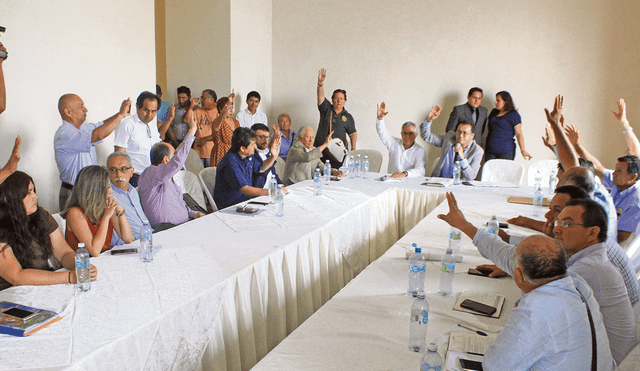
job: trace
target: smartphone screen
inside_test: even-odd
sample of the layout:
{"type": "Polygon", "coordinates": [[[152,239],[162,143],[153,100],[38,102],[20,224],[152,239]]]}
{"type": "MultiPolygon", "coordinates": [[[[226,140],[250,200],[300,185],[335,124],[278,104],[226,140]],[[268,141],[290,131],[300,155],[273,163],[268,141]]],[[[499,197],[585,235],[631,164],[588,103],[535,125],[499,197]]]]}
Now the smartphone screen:
{"type": "Polygon", "coordinates": [[[465,359],[459,359],[461,367],[464,370],[479,371],[483,371],[482,364],[482,362],[465,359]]]}
{"type": "Polygon", "coordinates": [[[3,312],[3,313],[16,318],[23,319],[33,315],[35,313],[34,312],[18,308],[19,307],[13,307],[4,311],[3,312]]]}

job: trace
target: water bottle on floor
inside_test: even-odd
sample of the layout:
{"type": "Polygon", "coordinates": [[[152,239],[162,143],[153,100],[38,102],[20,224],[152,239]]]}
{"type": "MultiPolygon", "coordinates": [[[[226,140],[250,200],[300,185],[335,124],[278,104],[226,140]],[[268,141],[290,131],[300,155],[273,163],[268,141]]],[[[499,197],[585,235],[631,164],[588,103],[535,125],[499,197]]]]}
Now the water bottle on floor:
{"type": "Polygon", "coordinates": [[[460,178],[461,176],[461,169],[460,162],[458,161],[456,161],[453,166],[452,172],[453,174],[453,183],[454,185],[458,185],[461,184],[460,178]]]}
{"type": "Polygon", "coordinates": [[[447,248],[446,254],[442,258],[441,263],[441,267],[439,289],[439,293],[443,296],[447,296],[451,295],[452,291],[452,285],[454,277],[455,267],[455,259],[452,253],[451,248],[447,248]]]}
{"type": "Polygon", "coordinates": [[[313,178],[314,196],[320,196],[321,194],[321,174],[319,168],[316,168],[313,178]]]}
{"type": "Polygon", "coordinates": [[[275,212],[276,216],[280,217],[284,216],[284,192],[283,185],[279,183],[276,191],[275,212]]]}
{"type": "Polygon", "coordinates": [[[358,154],[356,158],[356,160],[354,168],[355,171],[354,176],[356,178],[360,178],[361,176],[361,155],[358,154]]]}
{"type": "Polygon", "coordinates": [[[496,215],[493,215],[491,219],[488,224],[487,230],[490,234],[491,233],[498,235],[499,233],[499,223],[498,223],[496,215]]]}
{"type": "Polygon", "coordinates": [[[442,369],[443,363],[442,359],[437,351],[437,344],[432,342],[428,346],[427,351],[423,356],[421,362],[421,366],[420,371],[439,371],[442,369]]]}
{"type": "Polygon", "coordinates": [[[144,220],[142,225],[140,229],[140,258],[144,263],[153,261],[153,237],[152,233],[153,231],[149,224],[148,220],[144,220]]]}
{"type": "Polygon", "coordinates": [[[426,338],[429,315],[429,305],[424,296],[419,296],[413,301],[411,309],[410,320],[410,330],[409,349],[415,352],[422,352],[426,347],[426,338]]]}
{"type": "Polygon", "coordinates": [[[411,255],[409,259],[409,267],[408,280],[409,282],[407,292],[410,296],[416,297],[421,295],[424,296],[424,282],[426,271],[426,262],[425,258],[421,255],[421,248],[417,246],[414,242],[412,245],[414,248],[415,253],[411,255]]]}
{"type": "Polygon", "coordinates": [[[461,246],[461,231],[455,227],[451,227],[449,237],[449,248],[451,248],[454,255],[455,256],[459,255],[460,254],[461,246]]]}
{"type": "Polygon", "coordinates": [[[330,183],[331,172],[331,168],[330,161],[328,160],[326,160],[323,171],[324,179],[324,183],[325,185],[329,185],[330,183]]]}
{"type": "Polygon", "coordinates": [[[76,284],[78,292],[85,292],[91,290],[90,267],[90,256],[88,252],[85,247],[85,243],[78,243],[78,249],[75,255],[76,275],[77,279],[77,284],[76,284]]]}
{"type": "Polygon", "coordinates": [[[272,176],[269,182],[269,187],[268,185],[269,192],[269,196],[270,202],[274,203],[275,201],[275,195],[277,188],[278,183],[275,177],[276,176],[272,176]]]}
{"type": "Polygon", "coordinates": [[[368,156],[365,156],[363,162],[362,167],[363,169],[362,174],[362,178],[364,179],[368,179],[368,176],[370,165],[368,158],[368,156]]]}

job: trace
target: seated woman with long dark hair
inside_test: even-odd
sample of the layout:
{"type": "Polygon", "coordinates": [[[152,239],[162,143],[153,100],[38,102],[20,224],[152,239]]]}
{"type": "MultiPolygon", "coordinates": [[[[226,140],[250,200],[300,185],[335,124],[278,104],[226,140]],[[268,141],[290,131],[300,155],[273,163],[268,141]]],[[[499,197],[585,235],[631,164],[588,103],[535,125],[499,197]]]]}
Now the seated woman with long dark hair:
{"type": "MultiPolygon", "coordinates": [[[[0,186],[0,291],[12,286],[25,285],[46,285],[68,283],[76,283],[75,264],[75,253],[66,242],[54,218],[45,210],[38,206],[35,186],[31,177],[20,171],[16,171],[5,180],[0,186]],[[71,271],[53,272],[60,264],[71,271]]],[[[91,264],[91,281],[95,280],[97,276],[97,268],[91,264]]]]}
{"type": "Polygon", "coordinates": [[[76,251],[79,243],[83,243],[91,256],[99,256],[101,252],[108,250],[112,244],[113,230],[126,243],[131,243],[133,239],[132,230],[125,216],[125,211],[111,195],[113,191],[109,184],[109,173],[107,169],[93,164],[84,168],[79,172],[71,195],[68,200],[65,210],[62,214],[67,219],[67,229],[65,235],[67,242],[76,251]]]}

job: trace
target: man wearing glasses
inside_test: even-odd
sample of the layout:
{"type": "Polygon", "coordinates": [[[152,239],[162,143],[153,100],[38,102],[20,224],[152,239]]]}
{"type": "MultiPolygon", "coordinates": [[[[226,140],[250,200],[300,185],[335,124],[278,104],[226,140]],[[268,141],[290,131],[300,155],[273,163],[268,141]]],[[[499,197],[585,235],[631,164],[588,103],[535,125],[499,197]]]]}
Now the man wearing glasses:
{"type": "Polygon", "coordinates": [[[97,158],[95,145],[110,135],[121,121],[127,116],[132,101],[128,99],[122,102],[119,112],[103,121],[96,123],[85,123],[88,111],[82,99],[77,94],[66,94],[60,97],[58,104],[58,109],[63,122],[54,135],[54,150],[56,163],[60,173],[60,178],[62,182],[59,194],[59,209],[64,210],[67,199],[70,195],[78,173],[83,168],[90,165],[97,165],[97,158]]]}
{"type": "MultiPolygon", "coordinates": [[[[148,220],[141,205],[139,195],[136,189],[129,182],[130,179],[134,172],[130,156],[123,152],[114,152],[107,157],[106,165],[109,172],[111,187],[113,191],[112,196],[117,200],[119,204],[125,211],[127,220],[132,229],[134,240],[140,239],[140,228],[143,224],[143,221],[148,220]]],[[[114,233],[112,245],[120,245],[125,243],[114,233]]]]}
{"type": "Polygon", "coordinates": [[[150,151],[153,145],[161,141],[169,125],[164,128],[162,133],[158,130],[156,114],[161,102],[159,97],[149,91],[144,91],[138,97],[136,103],[136,113],[121,122],[116,129],[115,133],[114,152],[125,152],[130,155],[135,171],[129,182],[135,187],[137,187],[140,174],[151,164],[150,159],[150,151]]]}
{"type": "Polygon", "coordinates": [[[387,172],[390,173],[392,178],[417,177],[424,176],[425,172],[425,153],[422,147],[415,143],[415,140],[417,135],[415,123],[409,121],[402,124],[401,133],[402,138],[393,137],[385,127],[384,118],[387,114],[385,101],[377,107],[377,115],[376,128],[379,136],[384,145],[389,151],[389,160],[387,172]]]}
{"type": "MultiPolygon", "coordinates": [[[[268,127],[264,124],[259,123],[251,126],[251,130],[255,131],[256,137],[256,146],[255,155],[263,162],[267,160],[270,157],[269,140],[270,133],[268,127]]],[[[259,188],[264,188],[269,182],[272,177],[275,177],[278,184],[283,184],[283,183],[276,173],[275,166],[271,166],[267,171],[258,174],[254,174],[253,186],[259,188]]],[[[280,135],[279,131],[274,125],[274,133],[273,138],[278,138],[280,135]]],[[[276,139],[272,139],[272,141],[276,139]]]]}
{"type": "Polygon", "coordinates": [[[438,161],[431,175],[433,177],[453,178],[453,165],[458,161],[460,165],[460,179],[469,181],[476,178],[483,157],[484,151],[475,141],[474,126],[472,122],[466,121],[460,122],[454,130],[449,131],[444,135],[438,135],[431,133],[431,127],[432,121],[439,117],[442,110],[440,105],[433,106],[426,119],[420,127],[421,137],[428,143],[441,148],[441,153],[438,161]]]}

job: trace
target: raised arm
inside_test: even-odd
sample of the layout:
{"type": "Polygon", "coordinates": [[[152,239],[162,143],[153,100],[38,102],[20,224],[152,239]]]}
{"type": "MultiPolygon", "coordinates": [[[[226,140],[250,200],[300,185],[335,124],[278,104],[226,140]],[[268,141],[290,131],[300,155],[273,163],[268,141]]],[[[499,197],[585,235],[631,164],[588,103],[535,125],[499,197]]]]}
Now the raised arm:
{"type": "Polygon", "coordinates": [[[17,136],[14,145],[12,153],[9,159],[4,167],[0,171],[0,185],[8,177],[12,174],[17,170],[17,166],[20,159],[19,151],[22,141],[20,136],[17,136]]]}
{"type": "Polygon", "coordinates": [[[324,89],[323,84],[326,77],[326,71],[323,67],[319,72],[318,74],[317,93],[317,105],[318,105],[322,104],[325,98],[324,89]]]}
{"type": "Polygon", "coordinates": [[[553,111],[549,112],[546,108],[544,109],[548,122],[551,127],[554,136],[559,159],[564,169],[568,169],[575,166],[579,166],[578,155],[574,150],[574,149],[566,135],[561,124],[563,105],[563,97],[559,95],[555,98],[553,111]]]}
{"type": "Polygon", "coordinates": [[[122,102],[119,112],[112,116],[106,119],[102,125],[93,130],[91,139],[92,143],[102,140],[111,134],[116,128],[122,119],[130,115],[129,110],[131,106],[132,101],[128,98],[122,102]]]}
{"type": "Polygon", "coordinates": [[[396,140],[394,139],[387,129],[385,125],[384,118],[388,113],[386,110],[386,104],[387,103],[383,102],[377,105],[377,115],[376,128],[379,136],[382,142],[388,150],[392,150],[393,146],[397,144],[396,140]]]}
{"type": "Polygon", "coordinates": [[[618,112],[612,111],[617,120],[623,124],[624,132],[625,136],[630,154],[637,156],[639,156],[640,150],[640,142],[634,132],[627,119],[626,114],[626,104],[624,99],[620,99],[617,104],[618,104],[618,112]]]}
{"type": "MultiPolygon", "coordinates": [[[[3,65],[4,59],[0,58],[0,114],[5,111],[6,107],[6,91],[4,77],[3,69],[3,65]]],[[[0,51],[5,51],[6,53],[6,48],[0,42],[0,51]]]]}
{"type": "Polygon", "coordinates": [[[193,116],[195,108],[199,103],[199,99],[197,98],[193,98],[183,117],[183,122],[188,123],[189,123],[189,119],[193,116]]]}
{"type": "Polygon", "coordinates": [[[439,117],[442,110],[442,106],[438,105],[433,106],[424,122],[422,124],[420,128],[420,132],[421,136],[426,142],[441,148],[443,136],[431,133],[430,128],[432,121],[439,117]]]}
{"type": "Polygon", "coordinates": [[[591,161],[593,163],[596,174],[602,181],[605,168],[600,161],[591,154],[582,143],[580,138],[580,134],[577,128],[573,124],[568,124],[565,128],[566,135],[580,157],[581,158],[591,161]]]}
{"type": "Polygon", "coordinates": [[[260,172],[263,173],[271,168],[275,162],[278,156],[280,151],[281,139],[280,135],[274,135],[269,147],[270,151],[270,157],[265,160],[262,165],[260,172]]]}

